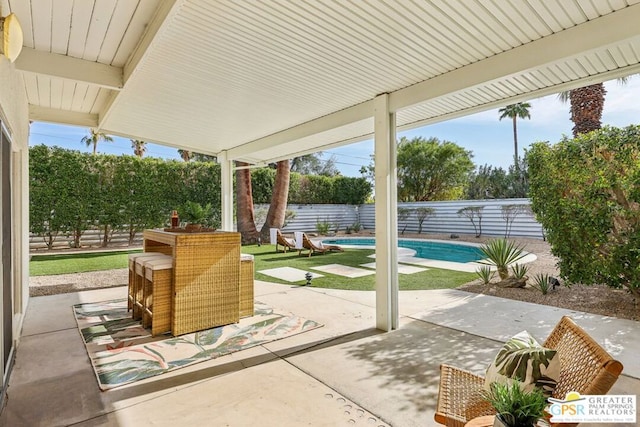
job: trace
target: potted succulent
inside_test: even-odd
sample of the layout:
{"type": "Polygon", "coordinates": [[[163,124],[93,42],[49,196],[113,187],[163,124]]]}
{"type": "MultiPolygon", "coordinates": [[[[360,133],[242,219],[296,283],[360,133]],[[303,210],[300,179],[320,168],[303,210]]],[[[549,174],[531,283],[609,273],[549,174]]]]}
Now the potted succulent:
{"type": "Polygon", "coordinates": [[[209,221],[213,212],[211,204],[209,203],[203,206],[197,202],[187,201],[180,210],[180,218],[187,222],[186,231],[199,231],[204,223],[205,226],[209,221]]]}
{"type": "Polygon", "coordinates": [[[494,422],[494,427],[530,427],[535,426],[537,421],[545,416],[544,410],[547,404],[546,399],[542,391],[536,388],[531,391],[523,391],[517,382],[507,383],[508,384],[495,382],[490,384],[490,390],[485,393],[485,397],[496,410],[497,414],[494,422]]]}

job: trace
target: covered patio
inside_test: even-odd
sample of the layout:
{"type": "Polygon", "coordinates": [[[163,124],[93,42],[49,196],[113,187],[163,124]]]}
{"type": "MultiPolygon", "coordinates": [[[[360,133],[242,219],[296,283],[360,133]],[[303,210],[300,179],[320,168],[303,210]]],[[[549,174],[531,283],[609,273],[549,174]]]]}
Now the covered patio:
{"type": "Polygon", "coordinates": [[[374,426],[436,426],[433,417],[437,395],[440,363],[446,362],[477,372],[483,371],[506,339],[525,328],[540,339],[544,339],[562,315],[569,314],[624,364],[625,369],[610,394],[640,394],[640,367],[637,362],[640,338],[637,322],[611,318],[453,290],[400,292],[400,329],[386,334],[372,327],[375,316],[375,295],[371,292],[329,290],[256,282],[256,299],[269,305],[298,312],[325,325],[321,328],[103,392],[99,390],[70,306],[80,302],[92,302],[125,297],[125,287],[32,298],[25,321],[22,339],[9,387],[9,399],[0,420],[0,426],[132,426],[136,425],[325,426],[351,425],[374,426]]]}
{"type": "MultiPolygon", "coordinates": [[[[375,139],[376,261],[376,292],[366,297],[368,303],[345,306],[347,318],[360,306],[359,327],[349,330],[326,328],[332,335],[353,343],[351,333],[370,329],[366,342],[407,336],[413,321],[400,315],[398,289],[395,130],[408,129],[640,72],[640,5],[638,1],[522,0],[511,2],[466,1],[394,2],[273,1],[246,2],[191,0],[60,0],[0,1],[2,17],[14,12],[22,27],[23,45],[7,47],[0,61],[0,99],[2,186],[2,327],[0,340],[3,396],[12,377],[27,373],[47,364],[16,359],[16,351],[27,351],[31,335],[54,341],[56,333],[65,333],[68,316],[28,297],[29,170],[28,155],[29,121],[43,121],[95,128],[102,132],[217,156],[222,168],[222,230],[233,230],[233,176],[235,160],[260,165],[366,139],[375,139]],[[378,332],[397,330],[394,334],[377,336],[378,332]]],[[[137,394],[139,404],[174,389],[174,384],[159,384],[137,394]]],[[[276,362],[255,365],[259,370],[318,354],[303,351],[285,359],[269,354],[276,362]]],[[[86,400],[102,407],[86,413],[98,415],[115,408],[109,397],[102,395],[86,400]]],[[[229,378],[220,376],[192,384],[180,373],[175,380],[186,390],[229,378]]],[[[77,381],[76,388],[94,385],[86,375],[60,375],[51,380],[77,381]]],[[[411,356],[416,341],[395,343],[396,357],[411,356]]],[[[25,416],[30,410],[5,410],[2,417],[25,416]]],[[[184,397],[185,411],[172,407],[172,413],[187,413],[194,400],[184,397]]],[[[146,408],[140,416],[150,417],[162,411],[146,408]]],[[[371,381],[384,381],[372,365],[371,381]]],[[[62,402],[56,402],[48,409],[62,413],[62,402]]],[[[382,410],[391,396],[383,401],[369,402],[382,410]]],[[[422,379],[435,385],[436,371],[422,379]]],[[[285,352],[304,349],[309,343],[300,348],[289,343],[285,352]]],[[[42,402],[35,388],[30,402],[42,402]]],[[[235,369],[224,365],[211,373],[235,369]]],[[[437,339],[425,332],[424,343],[437,339]]],[[[400,401],[394,411],[404,413],[400,401]]],[[[285,413],[277,404],[273,412],[285,413]]]]}

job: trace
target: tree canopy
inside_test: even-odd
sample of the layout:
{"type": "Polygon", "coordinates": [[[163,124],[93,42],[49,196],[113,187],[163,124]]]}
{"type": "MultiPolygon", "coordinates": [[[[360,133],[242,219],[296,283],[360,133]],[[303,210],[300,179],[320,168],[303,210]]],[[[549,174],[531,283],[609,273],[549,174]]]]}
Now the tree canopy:
{"type": "Polygon", "coordinates": [[[458,199],[462,194],[470,174],[473,170],[472,153],[452,142],[439,140],[433,137],[427,139],[420,137],[409,139],[402,137],[398,143],[397,161],[398,167],[398,199],[404,202],[458,199]]]}
{"type": "Polygon", "coordinates": [[[294,158],[291,161],[291,172],[296,172],[305,175],[314,175],[333,176],[340,175],[340,173],[336,166],[336,159],[335,155],[330,156],[326,161],[322,157],[322,152],[321,152],[311,154],[294,158]]]}

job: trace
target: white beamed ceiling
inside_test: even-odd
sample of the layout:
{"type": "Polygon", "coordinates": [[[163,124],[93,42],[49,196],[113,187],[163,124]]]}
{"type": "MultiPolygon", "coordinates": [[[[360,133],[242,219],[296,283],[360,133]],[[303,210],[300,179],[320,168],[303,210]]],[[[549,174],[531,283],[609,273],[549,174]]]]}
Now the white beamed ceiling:
{"type": "Polygon", "coordinates": [[[252,163],[274,161],[372,137],[374,96],[387,92],[400,129],[419,126],[618,77],[640,72],[640,0],[304,0],[222,1],[206,0],[0,0],[3,15],[14,11],[24,28],[25,55],[16,61],[16,68],[22,71],[32,119],[97,127],[105,132],[211,154],[227,151],[230,157],[252,163]]]}

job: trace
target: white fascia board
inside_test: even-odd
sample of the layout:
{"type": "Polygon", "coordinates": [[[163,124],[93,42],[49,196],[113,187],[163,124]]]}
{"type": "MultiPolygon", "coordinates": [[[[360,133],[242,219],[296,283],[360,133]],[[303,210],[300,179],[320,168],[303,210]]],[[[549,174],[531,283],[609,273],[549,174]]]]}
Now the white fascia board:
{"type": "Polygon", "coordinates": [[[16,69],[25,72],[84,83],[114,90],[120,90],[123,86],[123,70],[122,68],[54,53],[36,50],[27,47],[23,47],[22,52],[15,62],[16,69]]]}
{"type": "Polygon", "coordinates": [[[520,74],[526,71],[582,55],[628,40],[639,38],[638,25],[640,21],[640,3],[609,14],[496,55],[391,93],[390,110],[394,112],[433,99],[475,87],[507,77],[520,74]]]}
{"type": "MultiPolygon", "coordinates": [[[[274,149],[281,144],[299,139],[366,119],[372,117],[373,113],[373,99],[353,106],[318,118],[268,136],[254,140],[250,142],[228,150],[230,159],[240,159],[246,156],[250,157],[252,153],[270,149],[274,149]]],[[[279,153],[284,158],[291,158],[291,153],[279,153]]]]}
{"type": "Polygon", "coordinates": [[[66,110],[56,109],[29,104],[29,119],[33,121],[47,122],[52,123],[95,128],[98,123],[98,115],[89,113],[77,112],[66,110]]]}

